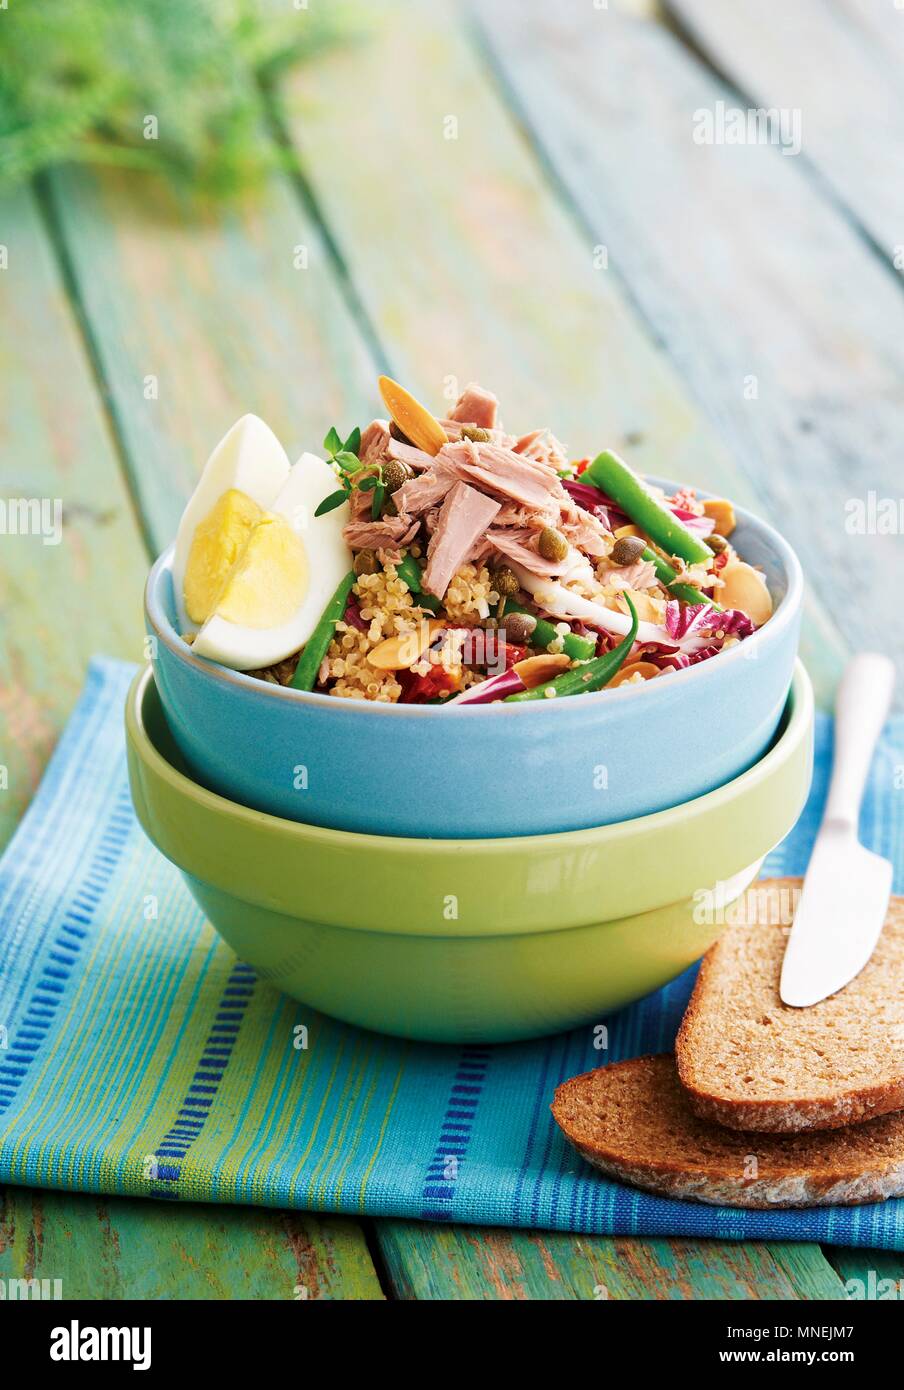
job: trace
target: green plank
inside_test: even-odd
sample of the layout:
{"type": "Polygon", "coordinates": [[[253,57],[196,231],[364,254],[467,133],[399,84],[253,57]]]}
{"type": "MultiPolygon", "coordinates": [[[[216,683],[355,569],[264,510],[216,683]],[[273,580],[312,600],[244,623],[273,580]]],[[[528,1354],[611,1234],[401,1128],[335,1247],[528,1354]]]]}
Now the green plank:
{"type": "Polygon", "coordinates": [[[884,1300],[894,1299],[899,1302],[904,1296],[904,1254],[898,1252],[842,1247],[825,1247],[825,1255],[843,1282],[846,1296],[853,1299],[884,1300]]]}
{"type": "Polygon", "coordinates": [[[63,1299],[311,1300],[316,1299],[369,1300],[383,1297],[361,1230],[353,1221],[255,1209],[190,1204],[176,1208],[160,1203],[83,1197],[67,1193],[8,1189],[0,1204],[0,1279],[61,1279],[63,1299]]]}
{"type": "Polygon", "coordinates": [[[188,491],[216,441],[241,414],[254,411],[270,424],[293,458],[304,448],[318,447],[328,423],[350,424],[376,409],[375,368],[346,303],[318,225],[286,178],[273,179],[260,196],[225,211],[188,203],[161,179],[125,172],[96,173],[71,169],[52,177],[52,197],[80,303],[122,440],[141,513],[157,551],[171,541],[188,491]]]}
{"type": "Polygon", "coordinates": [[[607,1239],[554,1233],[497,1230],[477,1231],[456,1227],[427,1227],[415,1222],[389,1221],[380,1225],[381,1249],[398,1296],[407,1299],[516,1300],[562,1300],[837,1299],[842,1297],[842,1281],[815,1244],[733,1244],[729,1242],[638,1238],[607,1239]]]}
{"type": "MultiPolygon", "coordinates": [[[[713,403],[681,383],[691,345],[685,340],[677,365],[667,361],[668,336],[654,319],[643,325],[616,275],[594,267],[595,247],[609,236],[605,222],[591,231],[552,196],[541,167],[487,79],[487,70],[445,5],[408,0],[390,7],[380,34],[293,78],[285,96],[286,117],[317,197],[370,318],[383,338],[397,374],[428,402],[441,403],[448,378],[479,379],[499,393],[506,421],[515,428],[548,423],[578,454],[594,452],[605,442],[625,451],[638,467],[697,482],[758,507],[760,495],[735,460],[735,438],[726,446],[705,416],[713,403]],[[368,92],[367,104],[334,101],[336,90],[368,92]],[[431,73],[413,94],[410,73],[431,73]],[[380,228],[378,235],[362,235],[364,223],[380,228]]],[[[804,653],[825,697],[839,670],[844,648],[830,623],[817,618],[814,604],[804,653]]],[[[531,85],[530,106],[542,110],[551,75],[543,71],[531,85]]],[[[607,33],[615,17],[581,2],[581,12],[607,33]]],[[[495,5],[480,12],[503,30],[517,30],[515,6],[503,26],[495,5]]],[[[630,126],[637,103],[632,88],[621,104],[619,124],[630,126]]],[[[553,25],[562,7],[545,6],[553,25]]],[[[544,60],[551,68],[559,53],[553,48],[544,60]]],[[[752,366],[737,362],[738,378],[752,366]]],[[[757,431],[755,410],[747,428],[757,431]]]]}
{"type": "Polygon", "coordinates": [[[30,191],[22,190],[0,201],[0,243],[5,249],[6,269],[0,269],[0,379],[4,401],[0,416],[0,494],[5,518],[0,540],[0,766],[0,847],[5,844],[31,797],[52,748],[82,684],[87,659],[96,651],[138,658],[141,649],[140,598],[146,564],[144,547],[118,467],[116,452],[42,216],[30,191]],[[47,545],[42,534],[13,534],[8,508],[11,498],[47,505],[48,537],[53,540],[54,504],[58,498],[62,507],[61,540],[47,545]]]}
{"type": "Polygon", "coordinates": [[[853,31],[850,37],[867,40],[873,59],[886,64],[892,80],[899,86],[902,66],[904,62],[904,25],[902,21],[902,8],[892,0],[835,0],[835,10],[849,21],[853,31]]]}
{"type": "MultiPolygon", "coordinates": [[[[397,374],[428,402],[439,402],[459,384],[476,377],[499,393],[510,426],[549,422],[578,452],[591,451],[604,439],[628,451],[639,466],[693,479],[736,497],[757,496],[615,281],[593,267],[594,242],[550,194],[545,175],[487,80],[485,68],[460,31],[447,5],[410,2],[386,7],[380,34],[292,79],[284,95],[285,118],[335,243],[397,374]],[[367,93],[367,103],[335,101],[337,91],[367,93]],[[426,74],[431,80],[412,83],[412,74],[426,74]]],[[[493,1292],[478,1262],[489,1238],[479,1231],[412,1226],[403,1245],[384,1222],[379,1225],[381,1246],[396,1287],[407,1296],[457,1297],[466,1276],[481,1297],[493,1292]],[[460,1265],[438,1258],[437,1241],[462,1249],[460,1265]]],[[[794,1248],[793,1256],[778,1247],[772,1262],[792,1286],[837,1287],[816,1247],[794,1248]]],[[[843,648],[830,629],[810,638],[808,656],[825,695],[833,682],[843,648]]],[[[702,1289],[708,1283],[701,1271],[716,1254],[707,1246],[699,1262],[686,1265],[702,1289]]],[[[581,1241],[604,1263],[612,1243],[581,1241]]]]}
{"type": "Polygon", "coordinates": [[[904,107],[901,102],[901,9],[891,0],[875,0],[827,4],[820,0],[732,0],[731,4],[714,4],[709,0],[665,0],[666,9],[743,95],[743,105],[797,109],[802,115],[803,158],[814,166],[857,223],[868,233],[889,269],[904,239],[904,193],[900,176],[900,152],[904,144],[904,107]]]}
{"type": "MultiPolygon", "coordinates": [[[[101,377],[146,531],[155,550],[169,540],[191,480],[220,434],[249,408],[267,417],[291,450],[320,438],[324,419],[360,417],[375,373],[337,285],[319,230],[286,181],[277,181],[261,202],[220,215],[180,203],[163,183],[133,176],[69,171],[52,177],[49,204],[91,353],[101,377]],[[307,247],[307,269],[295,269],[299,247],[307,247]]],[[[4,411],[0,495],[63,495],[69,514],[62,546],[38,549],[31,539],[0,541],[0,635],[4,664],[0,685],[0,762],[9,765],[10,791],[0,794],[0,832],[8,834],[25,805],[94,649],[141,659],[143,635],[140,598],[148,557],[136,525],[83,345],[78,338],[58,267],[28,194],[3,208],[1,241],[9,247],[9,270],[0,274],[4,313],[3,379],[16,409],[4,411]]],[[[236,1231],[247,1230],[233,1250],[226,1236],[234,1215],[211,1212],[196,1257],[171,1272],[184,1296],[207,1296],[212,1283],[241,1297],[256,1229],[277,1249],[281,1218],[236,1216],[236,1231]]],[[[359,1231],[352,1243],[313,1236],[306,1247],[302,1224],[293,1237],[316,1285],[356,1278],[356,1259],[375,1277],[359,1231]],[[342,1267],[318,1272],[321,1256],[342,1267]]],[[[139,1239],[146,1208],[138,1204],[124,1215],[116,1279],[132,1297],[145,1286],[147,1251],[139,1239]]],[[[74,1237],[61,1241],[58,1274],[69,1278],[96,1217],[94,1199],[73,1197],[65,1209],[74,1237]]],[[[284,1298],[286,1270],[274,1260],[255,1265],[256,1287],[284,1298]]],[[[192,1243],[193,1212],[170,1211],[162,1240],[192,1243]]]]}
{"type": "Polygon", "coordinates": [[[870,645],[892,652],[904,673],[904,628],[898,619],[896,595],[904,583],[904,554],[898,536],[850,534],[845,524],[849,499],[897,495],[903,433],[899,384],[904,374],[904,298],[890,291],[888,274],[841,213],[828,206],[798,162],[769,147],[702,146],[695,143],[693,113],[732,99],[730,93],[660,25],[629,23],[613,11],[601,18],[577,3],[549,7],[536,0],[502,2],[481,12],[493,63],[556,174],[580,223],[608,246],[610,273],[625,280],[647,320],[658,327],[678,368],[738,460],[766,510],[796,545],[825,619],[805,632],[806,659],[831,675],[840,630],[850,647],[870,645]],[[642,68],[650,83],[643,102],[632,101],[635,73],[642,68]]]}

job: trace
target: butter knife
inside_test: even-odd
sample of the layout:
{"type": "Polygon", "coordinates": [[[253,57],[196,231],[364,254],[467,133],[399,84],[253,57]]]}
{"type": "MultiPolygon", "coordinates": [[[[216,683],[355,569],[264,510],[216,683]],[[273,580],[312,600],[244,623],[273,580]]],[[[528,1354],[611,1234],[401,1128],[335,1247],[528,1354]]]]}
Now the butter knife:
{"type": "Polygon", "coordinates": [[[808,1007],[839,991],[862,970],[872,955],[886,917],[893,877],[892,863],[861,846],[858,837],[859,812],[873,753],[891,704],[895,675],[893,663],[882,654],[862,653],[853,658],[843,673],[836,701],[833,768],[827,803],[786,948],[780,982],[780,997],[787,1006],[808,1007]]]}

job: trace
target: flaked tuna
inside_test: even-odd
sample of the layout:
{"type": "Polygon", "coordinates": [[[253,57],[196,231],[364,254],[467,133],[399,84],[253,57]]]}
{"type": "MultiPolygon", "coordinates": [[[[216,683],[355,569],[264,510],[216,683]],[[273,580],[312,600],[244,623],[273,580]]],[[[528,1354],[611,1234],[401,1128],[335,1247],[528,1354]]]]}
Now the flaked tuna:
{"type": "Polygon", "coordinates": [[[387,447],[388,456],[405,464],[414,470],[419,472],[432,467],[434,461],[433,456],[415,446],[390,437],[387,447]]]}
{"type": "Polygon", "coordinates": [[[558,470],[564,467],[567,462],[567,452],[558,439],[546,427],[529,432],[517,439],[512,446],[514,452],[533,458],[558,470]]]}
{"type": "Polygon", "coordinates": [[[449,417],[453,421],[475,425],[480,428],[495,429],[498,407],[498,401],[494,394],[481,388],[477,383],[469,383],[459,398],[449,417]]]}
{"type": "Polygon", "coordinates": [[[467,560],[475,545],[488,529],[501,504],[460,480],[449,491],[440,511],[436,527],[428,548],[428,558],[423,577],[423,587],[430,593],[440,598],[444,596],[452,577],[467,560]]]}
{"type": "Polygon", "coordinates": [[[570,554],[558,561],[547,561],[539,552],[537,545],[539,532],[526,528],[517,529],[506,527],[493,526],[486,534],[486,543],[507,561],[516,563],[537,576],[549,578],[556,578],[565,574],[574,568],[574,555],[570,554]]]}
{"type": "Polygon", "coordinates": [[[456,472],[442,461],[441,456],[436,461],[430,460],[433,465],[430,469],[407,481],[394,493],[394,500],[399,513],[409,516],[418,516],[441,503],[459,478],[456,472]]]}
{"type": "Polygon", "coordinates": [[[363,520],[350,522],[343,530],[343,537],[352,550],[375,549],[388,546],[403,547],[409,544],[417,534],[419,529],[419,521],[398,516],[382,518],[376,521],[363,520]]]}
{"type": "Polygon", "coordinates": [[[577,505],[572,504],[563,508],[559,523],[559,527],[573,546],[594,557],[605,557],[609,552],[611,545],[611,534],[600,519],[577,505]]]}
{"type": "Polygon", "coordinates": [[[395,516],[384,516],[375,521],[371,516],[372,494],[353,489],[350,500],[352,519],[343,529],[343,538],[352,549],[388,547],[403,547],[412,541],[419,528],[419,521],[401,513],[395,516]]]}
{"type": "Polygon", "coordinates": [[[454,469],[462,481],[470,482],[500,499],[509,499],[524,506],[546,508],[552,498],[561,501],[565,498],[564,490],[554,470],[491,443],[476,444],[466,439],[443,448],[437,457],[454,469]]]}
{"type": "Polygon", "coordinates": [[[370,467],[382,461],[387,455],[390,439],[388,422],[383,420],[374,420],[362,433],[358,452],[358,456],[362,464],[366,467],[370,467]]]}

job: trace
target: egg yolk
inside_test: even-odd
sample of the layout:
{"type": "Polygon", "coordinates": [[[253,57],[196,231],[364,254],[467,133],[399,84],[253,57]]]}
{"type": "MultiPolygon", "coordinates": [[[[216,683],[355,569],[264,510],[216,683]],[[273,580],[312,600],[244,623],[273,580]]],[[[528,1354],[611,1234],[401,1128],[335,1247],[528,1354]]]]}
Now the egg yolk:
{"type": "Polygon", "coordinates": [[[308,567],[305,549],[296,533],[282,516],[265,512],[252,532],[244,550],[227,576],[215,608],[216,616],[234,624],[249,628],[275,628],[288,622],[299,609],[308,586],[308,567]]]}
{"type": "Polygon", "coordinates": [[[187,562],[184,579],[185,608],[191,621],[199,626],[205,622],[215,607],[226,582],[228,574],[247,545],[253,529],[264,514],[262,508],[241,490],[229,489],[220,498],[213,508],[195,530],[187,562]]]}

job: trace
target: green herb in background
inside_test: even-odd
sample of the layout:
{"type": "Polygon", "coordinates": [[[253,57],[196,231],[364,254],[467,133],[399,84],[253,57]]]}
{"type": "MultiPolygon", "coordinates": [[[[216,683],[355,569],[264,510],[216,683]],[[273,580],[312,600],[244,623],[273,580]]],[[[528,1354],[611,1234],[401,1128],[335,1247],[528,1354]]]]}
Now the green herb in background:
{"type": "Polygon", "coordinates": [[[320,51],[347,28],[348,7],[313,0],[308,8],[296,8],[292,0],[8,0],[8,9],[0,9],[0,184],[10,185],[58,162],[76,160],[166,171],[213,196],[231,196],[257,181],[280,160],[277,146],[265,134],[261,89],[280,68],[320,51]],[[337,8],[346,18],[337,22],[337,8]]]}

